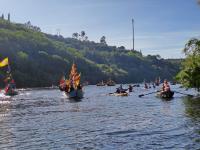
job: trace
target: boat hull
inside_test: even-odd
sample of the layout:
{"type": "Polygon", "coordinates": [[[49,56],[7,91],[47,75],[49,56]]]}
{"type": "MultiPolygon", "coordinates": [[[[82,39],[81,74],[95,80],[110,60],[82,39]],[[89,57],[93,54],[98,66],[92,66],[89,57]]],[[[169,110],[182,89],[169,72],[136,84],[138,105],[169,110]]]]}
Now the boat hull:
{"type": "Polygon", "coordinates": [[[72,90],[74,91],[66,92],[65,93],[68,97],[70,99],[82,99],[84,95],[84,92],[81,90],[72,90]]]}
{"type": "Polygon", "coordinates": [[[174,92],[172,91],[168,91],[170,92],[163,92],[157,93],[157,96],[163,99],[169,99],[173,98],[174,92]]]}
{"type": "Polygon", "coordinates": [[[113,83],[108,83],[107,86],[115,86],[115,84],[113,83]]]}
{"type": "Polygon", "coordinates": [[[107,84],[96,84],[96,86],[105,86],[107,84]]]}

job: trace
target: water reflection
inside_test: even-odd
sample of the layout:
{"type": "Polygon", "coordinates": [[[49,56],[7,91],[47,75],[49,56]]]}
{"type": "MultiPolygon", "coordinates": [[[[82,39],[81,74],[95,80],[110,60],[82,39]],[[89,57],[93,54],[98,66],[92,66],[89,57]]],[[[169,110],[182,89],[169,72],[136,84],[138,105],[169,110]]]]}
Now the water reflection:
{"type": "Polygon", "coordinates": [[[0,149],[18,149],[22,150],[49,149],[65,149],[69,150],[80,149],[104,149],[102,150],[128,149],[196,149],[200,147],[200,99],[196,100],[187,98],[182,99],[180,95],[176,94],[174,98],[170,101],[164,101],[155,97],[155,95],[149,95],[142,98],[137,98],[141,91],[138,87],[130,96],[124,98],[105,95],[115,90],[115,88],[110,89],[110,87],[98,88],[95,86],[89,86],[85,88],[86,96],[81,102],[76,102],[70,101],[57,90],[42,90],[24,91],[19,95],[10,100],[8,104],[0,105],[0,149]]]}
{"type": "Polygon", "coordinates": [[[183,101],[185,105],[185,112],[187,116],[195,120],[200,120],[200,98],[193,98],[189,97],[185,97],[184,96],[183,101]]]}

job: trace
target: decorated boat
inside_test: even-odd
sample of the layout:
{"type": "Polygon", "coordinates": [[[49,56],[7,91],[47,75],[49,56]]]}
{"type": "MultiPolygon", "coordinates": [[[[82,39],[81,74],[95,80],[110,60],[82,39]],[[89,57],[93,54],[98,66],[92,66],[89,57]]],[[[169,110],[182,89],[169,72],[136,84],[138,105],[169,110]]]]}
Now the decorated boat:
{"type": "Polygon", "coordinates": [[[84,95],[84,94],[81,84],[80,85],[81,74],[77,72],[77,66],[74,64],[73,64],[70,72],[69,79],[65,79],[65,76],[63,76],[63,77],[60,81],[59,87],[60,91],[64,91],[65,93],[68,97],[68,98],[73,99],[82,99],[84,95]]]}
{"type": "Polygon", "coordinates": [[[116,84],[113,80],[109,79],[107,82],[107,86],[115,86],[116,84]]]}
{"type": "Polygon", "coordinates": [[[17,90],[16,89],[16,85],[11,73],[11,69],[10,67],[8,58],[6,58],[0,62],[0,68],[5,67],[7,66],[6,79],[5,77],[4,81],[6,85],[4,90],[4,94],[8,96],[14,96],[18,94],[17,90]]]}

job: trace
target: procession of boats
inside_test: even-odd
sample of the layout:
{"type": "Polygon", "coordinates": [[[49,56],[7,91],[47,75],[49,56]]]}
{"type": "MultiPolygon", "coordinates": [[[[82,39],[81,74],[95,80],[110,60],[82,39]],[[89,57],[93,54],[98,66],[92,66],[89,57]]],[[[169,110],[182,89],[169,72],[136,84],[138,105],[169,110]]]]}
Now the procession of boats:
{"type": "MultiPolygon", "coordinates": [[[[84,95],[83,86],[81,83],[81,73],[78,73],[77,69],[77,65],[73,62],[69,75],[63,75],[58,86],[59,90],[62,92],[70,99],[80,100],[80,99],[84,98],[84,95]]],[[[18,95],[18,91],[16,89],[16,85],[13,77],[11,73],[11,68],[9,64],[8,58],[6,58],[0,62],[0,68],[7,67],[7,69],[4,81],[5,82],[4,95],[11,96],[13,96],[18,95]]],[[[156,97],[168,100],[173,98],[174,94],[174,92],[170,90],[168,83],[165,79],[164,81],[161,90],[145,94],[142,94],[138,96],[140,97],[155,93],[156,97]]],[[[121,85],[115,89],[117,90],[112,93],[109,93],[110,96],[118,96],[122,97],[126,96],[126,97],[130,95],[130,93],[134,92],[133,87],[136,88],[140,88],[140,84],[136,84],[134,85],[128,85],[128,88],[123,89],[122,85],[121,85]]],[[[149,90],[147,89],[159,87],[161,83],[160,77],[150,84],[150,83],[147,84],[144,80],[144,89],[149,90]]],[[[106,81],[102,81],[96,84],[96,86],[116,86],[116,82],[110,78],[106,81]]],[[[52,85],[51,89],[57,89],[57,86],[52,85]]],[[[174,83],[173,81],[171,85],[175,85],[175,81],[174,83]]],[[[86,83],[85,86],[87,85],[86,83]]]]}

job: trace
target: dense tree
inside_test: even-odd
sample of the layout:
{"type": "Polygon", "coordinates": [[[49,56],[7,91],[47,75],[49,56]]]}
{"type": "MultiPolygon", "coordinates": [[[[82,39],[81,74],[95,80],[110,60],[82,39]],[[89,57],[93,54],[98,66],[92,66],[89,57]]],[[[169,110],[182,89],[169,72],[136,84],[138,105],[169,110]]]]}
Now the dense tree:
{"type": "Polygon", "coordinates": [[[119,48],[120,50],[124,50],[127,49],[123,46],[120,46],[119,48]]]}
{"type": "Polygon", "coordinates": [[[4,19],[4,14],[2,14],[1,18],[4,19]]]}
{"type": "Polygon", "coordinates": [[[81,31],[81,34],[80,35],[82,40],[84,40],[86,34],[85,31],[81,31]]]}
{"type": "Polygon", "coordinates": [[[185,46],[184,51],[186,58],[183,64],[182,65],[182,69],[177,76],[177,78],[185,87],[192,88],[196,88],[199,92],[200,90],[200,40],[198,39],[191,39],[185,46]]]}

